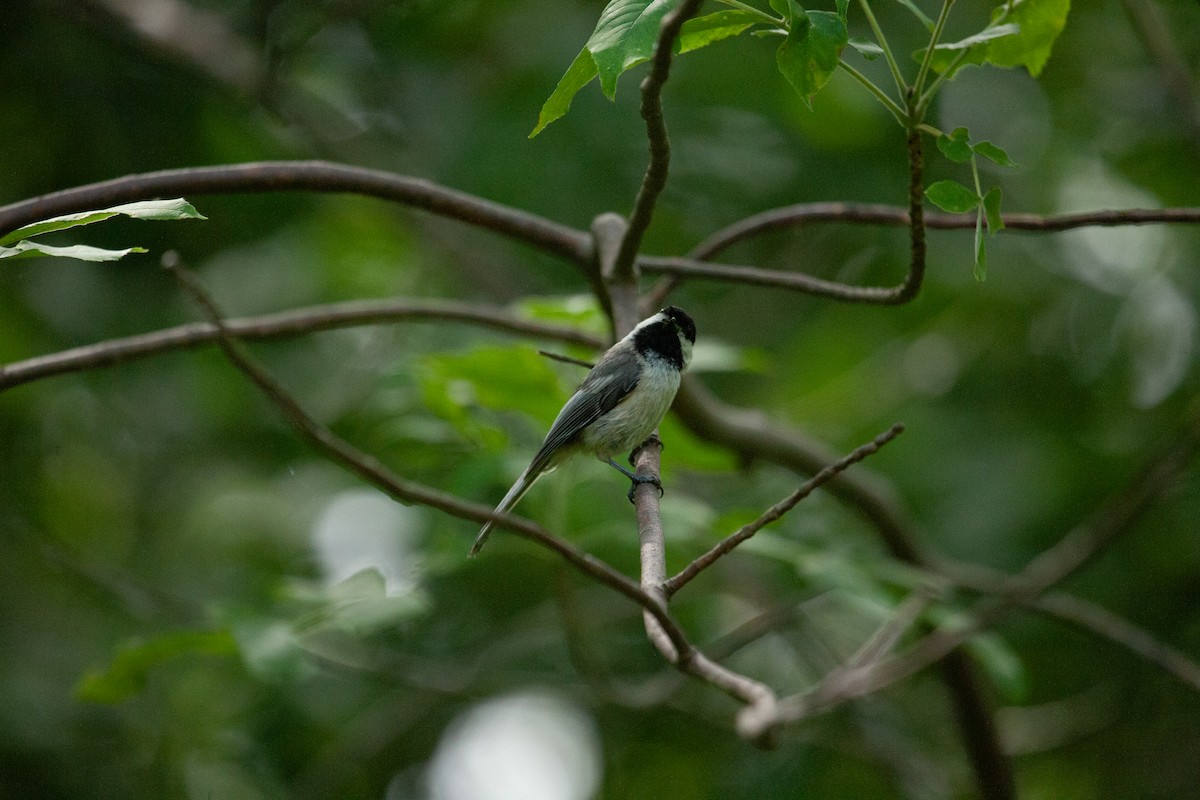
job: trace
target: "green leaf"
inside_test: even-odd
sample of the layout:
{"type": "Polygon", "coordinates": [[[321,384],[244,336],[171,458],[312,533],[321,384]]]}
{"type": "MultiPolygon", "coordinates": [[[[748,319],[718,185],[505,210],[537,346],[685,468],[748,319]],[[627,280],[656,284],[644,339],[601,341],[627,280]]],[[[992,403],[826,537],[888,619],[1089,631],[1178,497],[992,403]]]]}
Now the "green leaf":
{"type": "Polygon", "coordinates": [[[997,39],[1018,34],[1021,30],[1017,24],[1008,23],[985,28],[978,33],[953,43],[939,43],[936,49],[954,51],[967,49],[997,39]]]}
{"type": "MultiPolygon", "coordinates": [[[[1005,20],[1019,25],[1020,34],[991,43],[987,50],[987,60],[996,66],[1005,67],[1024,66],[1033,77],[1037,77],[1045,66],[1054,44],[1064,27],[1070,10],[1070,0],[1018,0],[1012,4],[1012,11],[1005,20]]],[[[1001,7],[994,12],[993,19],[1000,19],[1007,9],[1001,7]]]]}
{"type": "Polygon", "coordinates": [[[75,687],[75,696],[80,700],[106,704],[116,704],[139,692],[143,687],[150,671],[171,659],[196,655],[213,656],[233,656],[237,654],[237,646],[231,633],[226,630],[207,631],[170,633],[150,640],[126,642],[118,649],[112,661],[105,669],[88,671],[75,687]]]}
{"type": "Polygon", "coordinates": [[[812,98],[829,80],[836,69],[842,51],[849,41],[845,22],[834,13],[822,11],[806,11],[794,0],[790,0],[791,23],[787,37],[777,50],[777,66],[810,108],[812,98]]]}
{"type": "Polygon", "coordinates": [[[883,55],[883,49],[876,43],[864,38],[858,37],[848,39],[848,44],[868,61],[871,61],[883,55]]]}
{"type": "Polygon", "coordinates": [[[971,150],[975,153],[983,157],[988,159],[1001,166],[1008,167],[1014,167],[1018,166],[1008,155],[1003,149],[987,141],[971,145],[971,150]]]}
{"type": "Polygon", "coordinates": [[[973,152],[969,142],[969,133],[966,127],[958,127],[952,133],[940,135],[936,141],[938,149],[950,160],[957,163],[965,163],[972,158],[973,152]]]}
{"type": "MultiPolygon", "coordinates": [[[[1019,31],[1018,26],[1009,24],[988,27],[978,33],[953,43],[940,43],[936,46],[930,65],[933,70],[940,73],[948,70],[953,62],[962,57],[955,69],[967,64],[982,64],[987,59],[989,43],[993,40],[1004,37],[1015,36],[1019,31]]],[[[914,53],[914,58],[919,62],[923,61],[927,48],[921,48],[914,53]]]]}
{"type": "Polygon", "coordinates": [[[986,279],[986,238],[983,234],[983,219],[982,212],[978,210],[976,221],[974,241],[975,254],[974,277],[977,282],[984,282],[986,279]]]}
{"type": "Polygon", "coordinates": [[[537,124],[528,137],[534,138],[549,124],[565,115],[569,109],[574,96],[597,76],[598,72],[596,64],[590,52],[585,47],[572,63],[540,110],[537,124]]]}
{"type": "Polygon", "coordinates": [[[984,195],[982,205],[989,233],[994,235],[1004,228],[1004,224],[1001,213],[1002,189],[998,186],[994,186],[984,195]]]}
{"type": "Polygon", "coordinates": [[[101,210],[88,211],[59,216],[33,223],[14,230],[0,237],[0,246],[6,245],[39,235],[103,221],[119,215],[137,219],[154,220],[207,219],[182,197],[177,199],[144,201],[115,206],[101,210]]]}
{"type": "MultiPolygon", "coordinates": [[[[678,4],[680,0],[611,0],[602,13],[592,34],[540,110],[537,123],[529,136],[535,137],[548,125],[566,114],[575,95],[595,78],[599,76],[602,90],[609,99],[614,98],[618,80],[621,74],[651,57],[658,37],[663,16],[678,4]]],[[[739,35],[755,25],[765,23],[762,17],[743,10],[731,9],[692,19],[685,23],[675,44],[675,52],[680,54],[696,50],[724,39],[739,35]]]]}
{"type": "Polygon", "coordinates": [[[0,247],[0,260],[40,256],[62,257],[92,262],[105,262],[118,260],[132,253],[146,253],[146,248],[134,247],[118,250],[105,249],[83,245],[60,246],[52,246],[26,240],[16,242],[12,247],[0,247]]]}
{"type": "Polygon", "coordinates": [[[611,0],[602,13],[595,29],[585,46],[595,61],[604,94],[610,99],[614,98],[618,78],[627,69],[651,57],[657,39],[662,19],[681,0],[611,0]]]}
{"type": "Polygon", "coordinates": [[[678,54],[687,53],[724,39],[739,35],[753,25],[765,23],[762,18],[742,10],[732,9],[717,12],[689,20],[682,26],[678,42],[678,54]]]}
{"type": "MultiPolygon", "coordinates": [[[[536,429],[544,430],[562,407],[564,391],[552,362],[539,354],[534,347],[482,347],[463,353],[446,353],[431,355],[423,360],[419,372],[423,403],[430,413],[449,423],[462,435],[471,440],[485,439],[491,434],[482,427],[478,407],[519,411],[537,420],[536,429]]],[[[583,378],[582,368],[563,366],[564,373],[576,371],[575,382],[583,378]]]]}
{"type": "Polygon", "coordinates": [[[926,197],[934,204],[943,210],[954,213],[965,213],[976,209],[979,205],[980,199],[974,191],[956,181],[948,180],[943,180],[930,185],[925,192],[926,197]]]}
{"type": "Polygon", "coordinates": [[[848,14],[849,0],[836,0],[835,5],[837,16],[845,23],[847,22],[848,14]]]}

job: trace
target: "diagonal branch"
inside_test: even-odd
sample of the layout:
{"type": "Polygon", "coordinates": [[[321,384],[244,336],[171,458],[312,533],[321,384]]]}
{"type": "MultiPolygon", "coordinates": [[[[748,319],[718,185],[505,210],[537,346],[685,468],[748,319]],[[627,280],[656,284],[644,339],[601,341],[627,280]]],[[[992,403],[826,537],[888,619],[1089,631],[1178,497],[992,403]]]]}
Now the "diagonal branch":
{"type": "Polygon", "coordinates": [[[1200,407],[1196,407],[1175,440],[1151,458],[1141,473],[1087,522],[1070,531],[1056,544],[1031,561],[1019,574],[1006,581],[997,595],[979,603],[966,623],[937,629],[903,652],[865,668],[844,671],[806,693],[780,700],[781,713],[788,721],[796,722],[848,700],[878,691],[910,676],[946,657],[975,635],[995,624],[1016,606],[1034,603],[1044,594],[1079,569],[1101,550],[1131,528],[1160,496],[1173,487],[1200,448],[1200,407]]]}
{"type": "Polygon", "coordinates": [[[1099,605],[1063,592],[1051,592],[1032,601],[1030,607],[1051,617],[1068,622],[1120,645],[1169,674],[1195,691],[1200,692],[1200,665],[1183,653],[1158,639],[1148,631],[1099,605]]]}
{"type": "MultiPolygon", "coordinates": [[[[359,450],[308,415],[283,387],[260,366],[243,348],[232,330],[226,326],[215,304],[201,285],[168,254],[163,264],[203,311],[208,320],[219,332],[216,341],[229,361],[251,381],[279,410],[298,433],[332,460],[383,491],[400,503],[426,505],[462,519],[480,522],[493,518],[492,509],[399,477],[371,455],[359,450]]],[[[634,582],[601,560],[579,549],[526,520],[506,514],[495,516],[497,524],[536,542],[557,553],[580,570],[644,607],[679,646],[689,647],[686,639],[663,605],[647,594],[634,582]]]]}
{"type": "Polygon", "coordinates": [[[778,520],[814,491],[853,465],[875,453],[903,431],[903,425],[897,424],[870,442],[859,447],[836,462],[822,469],[790,495],[772,506],[756,519],[728,536],[708,551],[695,559],[686,568],[662,584],[667,597],[672,596],[681,588],[718,560],[766,526],[778,520]]]}
{"type": "MultiPolygon", "coordinates": [[[[703,440],[723,446],[747,460],[761,459],[810,476],[838,457],[828,447],[797,432],[769,422],[765,415],[726,404],[714,396],[695,377],[686,376],[672,410],[689,430],[703,440]]],[[[968,655],[956,649],[941,661],[940,668],[958,718],[960,731],[985,793],[990,797],[1010,797],[1011,770],[1000,747],[989,702],[968,655]]],[[[862,469],[840,474],[827,484],[827,490],[858,511],[870,522],[894,557],[910,565],[929,566],[929,559],[919,546],[911,520],[888,486],[862,469]]]]}
{"type": "Polygon", "coordinates": [[[651,593],[607,564],[526,520],[505,514],[494,516],[491,509],[398,477],[374,457],[359,450],[314,420],[243,348],[202,286],[169,253],[163,264],[202,310],[210,323],[218,331],[216,341],[226,356],[283,414],[296,431],[334,461],[401,502],[427,505],[463,519],[478,521],[494,518],[497,523],[554,551],[578,569],[639,604],[675,655],[668,660],[684,673],[700,678],[743,702],[744,707],[739,715],[739,728],[753,729],[757,743],[770,744],[775,726],[743,725],[741,719],[775,718],[775,695],[764,685],[717,664],[694,647],[668,612],[660,593],[651,593]]]}

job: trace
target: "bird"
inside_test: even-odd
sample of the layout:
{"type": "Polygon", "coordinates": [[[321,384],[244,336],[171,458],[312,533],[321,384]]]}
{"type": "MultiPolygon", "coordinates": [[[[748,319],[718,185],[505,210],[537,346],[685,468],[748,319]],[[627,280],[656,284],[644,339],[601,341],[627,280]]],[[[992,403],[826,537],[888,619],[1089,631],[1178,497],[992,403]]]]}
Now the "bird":
{"type": "MultiPolygon", "coordinates": [[[[616,455],[629,452],[646,441],[657,429],[677,393],[682,373],[690,362],[697,331],[693,319],[679,307],[669,305],[641,322],[602,355],[558,414],[537,453],[492,513],[498,514],[510,511],[541,476],[548,473],[574,454],[591,454],[631,478],[630,501],[638,484],[650,482],[662,489],[657,478],[637,475],[614,461],[616,455]]],[[[476,556],[489,537],[495,522],[490,519],[481,529],[468,555],[476,556]]]]}

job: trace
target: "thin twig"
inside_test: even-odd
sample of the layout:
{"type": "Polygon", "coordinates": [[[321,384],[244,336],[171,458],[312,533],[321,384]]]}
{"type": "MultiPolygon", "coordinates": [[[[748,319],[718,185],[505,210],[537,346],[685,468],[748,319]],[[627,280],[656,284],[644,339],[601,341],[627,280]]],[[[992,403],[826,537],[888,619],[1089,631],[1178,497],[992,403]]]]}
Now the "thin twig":
{"type": "MultiPolygon", "coordinates": [[[[702,440],[730,450],[745,462],[762,461],[775,464],[804,475],[814,475],[827,465],[836,461],[840,456],[825,444],[788,427],[773,422],[764,414],[722,402],[694,376],[685,375],[672,409],[675,415],[689,431],[702,440]]],[[[837,475],[825,488],[852,508],[857,509],[877,531],[893,556],[908,563],[922,565],[928,561],[920,551],[916,534],[899,501],[884,483],[864,469],[837,475]]]]}
{"type": "Polygon", "coordinates": [[[860,446],[836,462],[822,469],[790,495],[772,506],[756,519],[728,536],[708,551],[695,559],[677,574],[662,584],[668,598],[706,569],[766,526],[778,520],[814,491],[853,465],[872,455],[903,432],[903,425],[896,424],[870,442],[860,446]]]}
{"type": "Polygon", "coordinates": [[[590,369],[594,366],[595,363],[562,354],[539,349],[538,354],[551,360],[590,369]]]}
{"type": "Polygon", "coordinates": [[[916,622],[929,605],[931,592],[926,588],[918,588],[902,601],[884,623],[877,629],[848,661],[847,666],[851,668],[863,668],[877,662],[892,651],[899,640],[916,622]]]}

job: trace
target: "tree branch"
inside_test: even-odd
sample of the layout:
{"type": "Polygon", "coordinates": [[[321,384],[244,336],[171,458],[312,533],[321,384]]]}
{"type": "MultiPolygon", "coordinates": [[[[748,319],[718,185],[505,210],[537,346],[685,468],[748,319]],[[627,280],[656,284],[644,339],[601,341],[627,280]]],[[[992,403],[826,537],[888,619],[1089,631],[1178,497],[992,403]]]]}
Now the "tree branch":
{"type": "MultiPolygon", "coordinates": [[[[770,423],[765,415],[725,404],[715,397],[695,377],[686,376],[672,408],[682,423],[699,439],[723,446],[747,460],[762,459],[810,476],[838,458],[828,447],[796,432],[770,423]]],[[[954,650],[942,660],[940,667],[958,719],[963,739],[976,770],[981,787],[992,798],[1010,797],[1011,771],[1000,747],[991,711],[971,661],[961,650],[954,650]]],[[[873,525],[894,557],[906,563],[928,568],[930,561],[918,546],[911,522],[889,488],[864,469],[841,473],[827,484],[827,490],[863,515],[873,525]]]]}
{"type": "Polygon", "coordinates": [[[1102,548],[1130,529],[1156,499],[1173,486],[1200,446],[1200,403],[1171,444],[1152,457],[1141,473],[1087,522],[1068,533],[1056,544],[1031,561],[1021,572],[1001,584],[998,595],[978,603],[966,623],[937,629],[903,652],[865,668],[839,672],[810,691],[780,701],[781,714],[789,721],[798,721],[847,700],[875,692],[906,678],[941,660],[981,631],[995,624],[1016,606],[1033,603],[1046,592],[1080,568],[1102,548]]]}
{"type": "MultiPolygon", "coordinates": [[[[651,594],[607,564],[526,520],[506,514],[496,515],[488,508],[401,478],[373,457],[357,449],[309,416],[291,396],[245,352],[208,294],[190,274],[179,266],[173,254],[168,254],[163,264],[204,312],[209,322],[218,332],[216,341],[226,356],[283,414],[287,420],[303,437],[337,463],[401,502],[427,505],[457,517],[479,522],[492,518],[501,526],[528,538],[555,552],[581,571],[638,603],[676,655],[671,662],[683,672],[704,680],[742,701],[746,705],[739,716],[774,717],[774,694],[763,685],[716,664],[690,644],[682,630],[667,611],[660,592],[651,594]]],[[[766,744],[768,734],[756,728],[758,741],[766,744]]]]}
{"type": "Polygon", "coordinates": [[[875,453],[903,431],[903,425],[897,424],[870,442],[861,446],[831,465],[824,467],[792,494],[772,506],[755,520],[728,536],[708,551],[695,559],[680,572],[662,584],[667,597],[671,597],[681,588],[718,560],[766,526],[779,519],[814,491],[853,465],[875,453]]]}
{"type": "MultiPolygon", "coordinates": [[[[497,330],[599,348],[602,342],[573,328],[524,320],[486,305],[441,301],[395,300],[360,300],[295,309],[261,316],[227,320],[223,323],[232,336],[245,340],[266,340],[294,337],[313,332],[361,325],[401,321],[452,321],[478,325],[497,330]]],[[[33,381],[63,374],[116,365],[158,354],[210,344],[220,339],[220,330],[211,322],[196,322],[157,331],[95,343],[0,366],[0,391],[33,381]]]]}
{"type": "Polygon", "coordinates": [[[68,189],[0,207],[0,233],[5,233],[26,224],[59,215],[163,196],[305,191],[310,192],[359,194],[405,205],[492,231],[556,255],[582,266],[591,260],[591,239],[584,233],[536,215],[420,179],[382,171],[322,161],[269,161],[210,167],[183,168],[133,175],[68,189]]]}
{"type": "Polygon", "coordinates": [[[1071,623],[1124,647],[1148,662],[1158,667],[1195,691],[1200,692],[1200,665],[1181,652],[1156,638],[1149,632],[1099,605],[1063,592],[1053,592],[1031,601],[1030,607],[1051,617],[1071,623]]]}
{"type": "Polygon", "coordinates": [[[645,121],[649,143],[650,159],[623,237],[614,266],[614,274],[622,281],[631,281],[644,234],[651,222],[657,200],[667,181],[670,158],[670,144],[663,114],[661,93],[670,73],[673,46],[683,24],[697,13],[702,0],[685,0],[682,4],[664,16],[651,60],[650,72],[641,84],[641,115],[645,121]]]}
{"type": "MultiPolygon", "coordinates": [[[[896,227],[909,225],[908,210],[902,207],[884,204],[824,202],[791,205],[769,210],[740,220],[711,234],[691,251],[692,259],[707,260],[737,243],[768,232],[822,223],[864,224],[896,227]]],[[[1047,216],[1017,212],[1003,214],[1004,228],[1010,231],[1037,232],[1058,232],[1085,227],[1107,227],[1154,224],[1200,224],[1200,208],[1152,209],[1101,210],[1047,216]]],[[[925,228],[944,230],[975,228],[975,214],[954,214],[937,212],[925,214],[925,228]]]]}
{"type": "Polygon", "coordinates": [[[251,381],[279,410],[298,433],[332,460],[383,491],[400,503],[426,505],[462,519],[479,522],[494,518],[498,525],[534,541],[557,553],[578,569],[643,606],[677,645],[689,646],[682,632],[660,602],[642,591],[640,586],[601,560],[585,552],[527,520],[507,514],[494,515],[491,507],[465,501],[455,496],[397,476],[373,456],[359,450],[309,416],[281,385],[273,378],[244,350],[231,329],[225,325],[215,304],[201,285],[168,254],[163,264],[203,311],[208,320],[219,332],[216,341],[229,361],[251,381]]]}

